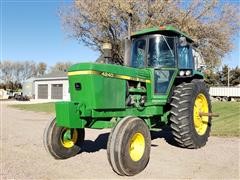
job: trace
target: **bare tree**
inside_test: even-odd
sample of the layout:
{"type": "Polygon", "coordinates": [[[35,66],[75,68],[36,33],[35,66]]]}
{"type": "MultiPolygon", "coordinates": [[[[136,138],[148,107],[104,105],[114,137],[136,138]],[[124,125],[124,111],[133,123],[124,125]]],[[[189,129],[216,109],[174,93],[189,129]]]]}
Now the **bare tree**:
{"type": "Polygon", "coordinates": [[[40,76],[44,75],[47,69],[47,64],[43,62],[41,62],[37,65],[37,69],[38,75],[42,75],[40,76]]]}
{"type": "Polygon", "coordinates": [[[131,20],[132,32],[142,28],[165,25],[172,25],[178,28],[182,31],[190,35],[199,45],[199,49],[207,63],[212,65],[218,65],[225,54],[231,50],[233,46],[232,39],[239,29],[239,18],[238,5],[234,6],[226,2],[215,0],[201,1],[203,0],[190,0],[186,1],[176,0],[93,0],[89,1],[81,0],[75,0],[75,2],[70,6],[64,8],[59,12],[64,26],[69,33],[69,35],[75,38],[92,48],[101,52],[101,44],[104,42],[111,42],[113,46],[113,54],[116,54],[122,58],[121,53],[121,39],[127,36],[128,25],[127,21],[130,14],[132,15],[131,20]]]}
{"type": "Polygon", "coordinates": [[[21,77],[22,81],[23,83],[23,81],[32,77],[36,77],[37,76],[37,72],[36,63],[32,61],[24,61],[23,64],[23,69],[21,77]]]}
{"type": "Polygon", "coordinates": [[[63,72],[67,71],[67,69],[73,64],[70,62],[60,62],[56,63],[52,68],[51,66],[51,72],[62,71],[63,72]]]}
{"type": "Polygon", "coordinates": [[[12,71],[13,76],[12,78],[12,82],[16,82],[21,83],[23,81],[22,76],[22,74],[24,70],[24,64],[21,62],[11,62],[12,64],[12,68],[9,70],[12,71]]]}
{"type": "Polygon", "coordinates": [[[1,75],[1,81],[5,82],[3,83],[8,82],[13,80],[13,63],[10,61],[2,61],[0,65],[1,75]]]}
{"type": "Polygon", "coordinates": [[[4,83],[10,83],[8,82],[17,83],[23,83],[26,79],[37,76],[37,72],[36,63],[32,61],[13,61],[5,60],[0,63],[0,68],[1,74],[0,72],[1,77],[1,81],[4,83]]]}

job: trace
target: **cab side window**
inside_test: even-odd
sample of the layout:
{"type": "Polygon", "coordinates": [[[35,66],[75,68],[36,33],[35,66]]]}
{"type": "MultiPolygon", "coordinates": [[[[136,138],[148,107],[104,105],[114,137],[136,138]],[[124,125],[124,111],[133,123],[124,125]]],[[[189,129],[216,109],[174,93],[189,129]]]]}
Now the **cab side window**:
{"type": "Polygon", "coordinates": [[[133,42],[132,51],[132,58],[131,56],[132,62],[132,67],[141,68],[145,67],[145,63],[146,49],[145,51],[146,45],[146,40],[144,39],[138,39],[133,42]]]}
{"type": "Polygon", "coordinates": [[[192,50],[191,46],[187,45],[188,46],[178,46],[178,64],[180,69],[193,69],[194,67],[193,59],[192,50]]]}

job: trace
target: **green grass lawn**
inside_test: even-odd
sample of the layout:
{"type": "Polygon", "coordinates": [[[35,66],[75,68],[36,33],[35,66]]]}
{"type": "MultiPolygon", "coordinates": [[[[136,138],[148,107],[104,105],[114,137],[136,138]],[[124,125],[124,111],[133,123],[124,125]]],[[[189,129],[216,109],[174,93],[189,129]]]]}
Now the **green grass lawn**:
{"type": "MultiPolygon", "coordinates": [[[[214,117],[212,121],[212,130],[211,134],[217,136],[235,136],[240,137],[240,103],[238,102],[215,102],[212,104],[213,108],[212,109],[214,113],[216,113],[220,115],[220,117],[214,117]]],[[[18,105],[11,105],[11,107],[14,107],[23,110],[33,111],[37,112],[41,112],[54,113],[54,103],[45,103],[41,104],[30,104],[22,105],[24,104],[18,105]]]]}
{"type": "Polygon", "coordinates": [[[8,106],[23,110],[30,111],[39,112],[54,113],[55,109],[54,103],[43,103],[39,104],[22,104],[14,105],[10,105],[8,106]]]}
{"type": "Polygon", "coordinates": [[[219,114],[221,116],[213,118],[212,123],[212,135],[221,136],[235,136],[240,137],[240,103],[238,102],[214,102],[212,105],[212,111],[219,114]]]}

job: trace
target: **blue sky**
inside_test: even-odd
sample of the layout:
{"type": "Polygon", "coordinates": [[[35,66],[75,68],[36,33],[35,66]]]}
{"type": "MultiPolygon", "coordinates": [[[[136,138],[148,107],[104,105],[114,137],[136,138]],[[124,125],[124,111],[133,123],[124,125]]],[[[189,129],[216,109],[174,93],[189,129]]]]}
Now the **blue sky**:
{"type": "MultiPolygon", "coordinates": [[[[1,35],[0,39],[1,43],[1,60],[12,60],[17,61],[32,60],[38,62],[44,62],[51,66],[58,62],[63,62],[70,61],[74,63],[80,62],[95,61],[100,54],[81,44],[76,40],[68,38],[61,25],[61,21],[57,14],[58,8],[72,2],[69,0],[61,0],[57,1],[45,0],[31,0],[33,1],[25,0],[24,1],[18,0],[1,0],[1,35]]],[[[222,64],[227,64],[233,67],[240,65],[240,36],[235,37],[234,44],[236,45],[232,52],[226,55],[222,64]]]]}
{"type": "Polygon", "coordinates": [[[50,1],[52,0],[44,1],[20,1],[3,0],[1,4],[2,20],[2,36],[1,40],[2,44],[2,51],[1,55],[3,60],[16,60],[20,61],[27,60],[32,60],[38,62],[42,61],[46,63],[50,66],[55,64],[57,62],[64,61],[70,61],[75,63],[80,62],[92,61],[96,60],[99,55],[98,53],[79,43],[76,40],[68,38],[61,25],[61,21],[57,14],[58,8],[70,1],[50,1]]]}

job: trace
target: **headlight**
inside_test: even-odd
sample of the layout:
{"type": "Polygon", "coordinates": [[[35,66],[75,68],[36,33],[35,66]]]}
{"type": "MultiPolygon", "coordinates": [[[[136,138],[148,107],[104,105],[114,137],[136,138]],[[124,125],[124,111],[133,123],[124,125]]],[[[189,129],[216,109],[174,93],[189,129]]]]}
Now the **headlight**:
{"type": "Polygon", "coordinates": [[[180,76],[184,76],[185,72],[184,71],[180,71],[179,74],[180,76]]]}
{"type": "Polygon", "coordinates": [[[191,71],[189,70],[187,70],[185,74],[187,75],[185,76],[187,76],[191,75],[191,71]]]}

